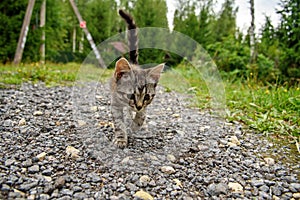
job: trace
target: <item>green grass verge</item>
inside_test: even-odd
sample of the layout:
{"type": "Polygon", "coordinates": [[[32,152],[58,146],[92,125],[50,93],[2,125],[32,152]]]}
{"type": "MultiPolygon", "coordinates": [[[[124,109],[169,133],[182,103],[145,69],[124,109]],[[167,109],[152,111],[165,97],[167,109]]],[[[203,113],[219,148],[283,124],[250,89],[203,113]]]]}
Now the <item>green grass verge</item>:
{"type": "MultiPolygon", "coordinates": [[[[228,121],[236,121],[244,123],[247,126],[267,135],[271,135],[275,136],[282,135],[289,136],[299,142],[300,132],[300,85],[293,86],[272,84],[264,84],[258,81],[250,74],[248,78],[243,79],[234,74],[223,73],[221,75],[225,89],[227,110],[226,117],[228,121]]],[[[193,91],[196,95],[196,106],[202,108],[211,108],[210,100],[211,98],[206,84],[196,69],[190,66],[184,65],[180,65],[174,69],[176,75],[185,78],[183,79],[189,83],[184,84],[187,89],[179,89],[182,91],[193,91]]],[[[176,89],[180,84],[179,79],[172,78],[168,78],[168,85],[172,85],[176,89]]],[[[174,72],[168,72],[165,74],[174,74],[174,72]]],[[[171,75],[164,75],[167,77],[171,75]]]]}
{"type": "Polygon", "coordinates": [[[88,77],[98,81],[101,81],[111,76],[111,70],[105,70],[100,68],[96,68],[91,65],[84,65],[84,67],[78,63],[58,64],[49,63],[45,65],[41,65],[38,63],[33,63],[29,64],[22,64],[18,66],[10,65],[4,65],[0,66],[0,87],[7,87],[13,85],[19,85],[23,82],[30,82],[34,83],[39,82],[45,82],[46,86],[67,85],[71,85],[80,78],[86,80],[86,77],[88,77]],[[85,78],[83,78],[77,74],[84,74],[85,78]]]}
{"type": "Polygon", "coordinates": [[[70,63],[65,65],[59,64],[53,64],[41,65],[38,63],[32,63],[30,64],[22,64],[18,66],[10,65],[4,65],[0,66],[0,81],[2,87],[5,87],[9,85],[18,85],[24,82],[34,82],[32,83],[40,82],[44,82],[47,86],[62,85],[69,84],[76,79],[76,75],[80,65],[75,63],[70,63]]]}

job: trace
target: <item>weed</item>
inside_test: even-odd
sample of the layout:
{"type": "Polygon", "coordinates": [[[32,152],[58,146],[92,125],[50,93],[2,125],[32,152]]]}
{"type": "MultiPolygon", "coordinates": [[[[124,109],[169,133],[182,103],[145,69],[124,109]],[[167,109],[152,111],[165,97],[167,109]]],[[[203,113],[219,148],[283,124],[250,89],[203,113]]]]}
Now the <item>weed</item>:
{"type": "MultiPolygon", "coordinates": [[[[237,121],[243,123],[249,127],[267,135],[284,135],[294,139],[295,141],[299,140],[300,132],[300,93],[299,86],[288,86],[288,84],[278,85],[280,84],[268,84],[258,81],[251,72],[247,77],[239,77],[239,71],[235,71],[228,73],[221,73],[225,90],[226,97],[227,115],[226,117],[228,121],[237,121]]],[[[168,75],[164,75],[167,80],[163,80],[162,84],[168,83],[166,88],[180,91],[193,91],[196,97],[195,107],[203,108],[211,108],[211,97],[207,85],[197,70],[191,66],[185,65],[180,65],[173,70],[177,73],[177,78],[170,76],[170,72],[167,72],[168,75]],[[181,82],[185,83],[182,88],[178,89],[181,82]],[[185,81],[178,81],[180,76],[185,81]]]]}

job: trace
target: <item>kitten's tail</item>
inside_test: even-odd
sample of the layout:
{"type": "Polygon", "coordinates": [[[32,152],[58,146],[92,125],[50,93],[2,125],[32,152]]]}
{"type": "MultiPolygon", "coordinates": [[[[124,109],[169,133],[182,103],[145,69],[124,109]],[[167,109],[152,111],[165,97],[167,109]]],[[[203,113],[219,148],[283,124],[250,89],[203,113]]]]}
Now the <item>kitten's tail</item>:
{"type": "Polygon", "coordinates": [[[128,32],[128,44],[130,52],[129,54],[130,58],[130,61],[134,64],[138,64],[138,40],[137,31],[137,27],[133,18],[131,15],[120,9],[119,12],[120,16],[125,20],[128,25],[128,30],[131,30],[129,31],[128,32]]]}

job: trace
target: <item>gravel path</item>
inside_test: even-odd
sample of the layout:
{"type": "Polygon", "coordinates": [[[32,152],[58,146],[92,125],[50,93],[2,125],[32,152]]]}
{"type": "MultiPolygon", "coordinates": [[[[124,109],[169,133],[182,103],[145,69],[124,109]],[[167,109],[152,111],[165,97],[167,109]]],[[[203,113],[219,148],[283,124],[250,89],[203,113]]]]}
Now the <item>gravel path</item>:
{"type": "MultiPolygon", "coordinates": [[[[187,97],[171,92],[167,93],[160,87],[157,97],[149,109],[148,122],[148,132],[143,131],[130,137],[129,147],[123,150],[117,149],[110,145],[113,127],[109,109],[109,96],[107,85],[98,85],[96,95],[85,96],[95,84],[90,85],[83,88],[59,87],[48,88],[40,84],[25,84],[19,89],[10,89],[0,90],[0,186],[1,190],[0,199],[186,199],[300,199],[299,162],[282,162],[282,158],[286,157],[290,152],[289,147],[277,148],[264,138],[242,130],[241,125],[228,123],[213,117],[208,113],[187,107],[187,97]],[[85,102],[85,98],[92,100],[85,102]]],[[[299,155],[293,155],[295,161],[300,161],[299,155]]]]}

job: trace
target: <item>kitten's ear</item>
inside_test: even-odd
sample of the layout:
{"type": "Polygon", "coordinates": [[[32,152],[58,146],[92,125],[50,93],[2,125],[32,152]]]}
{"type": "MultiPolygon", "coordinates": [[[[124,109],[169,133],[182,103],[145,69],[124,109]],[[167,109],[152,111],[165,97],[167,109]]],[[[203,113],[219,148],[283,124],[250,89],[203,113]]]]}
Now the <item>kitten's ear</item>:
{"type": "Polygon", "coordinates": [[[115,69],[114,77],[118,80],[122,77],[123,74],[130,71],[131,69],[129,62],[124,58],[121,58],[116,62],[115,69]]]}
{"type": "Polygon", "coordinates": [[[150,74],[148,74],[151,79],[155,81],[156,84],[158,82],[162,71],[163,71],[164,67],[165,64],[163,64],[165,63],[161,64],[157,66],[150,69],[148,73],[150,74]]]}

